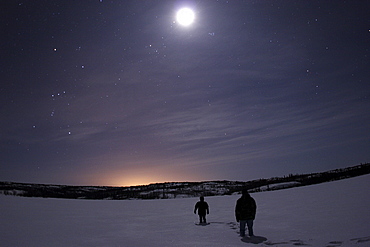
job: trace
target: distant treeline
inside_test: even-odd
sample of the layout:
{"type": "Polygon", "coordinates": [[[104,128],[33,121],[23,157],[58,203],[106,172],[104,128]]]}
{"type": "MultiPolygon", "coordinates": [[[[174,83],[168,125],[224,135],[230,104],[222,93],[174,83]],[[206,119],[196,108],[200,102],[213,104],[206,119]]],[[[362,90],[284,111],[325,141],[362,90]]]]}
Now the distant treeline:
{"type": "Polygon", "coordinates": [[[7,195],[30,197],[59,198],[74,199],[108,199],[112,200],[135,199],[161,199],[185,197],[225,195],[230,195],[236,193],[240,193],[241,190],[246,189],[252,193],[256,192],[283,189],[300,186],[304,186],[337,180],[354,177],[370,173],[370,163],[366,163],[361,165],[319,173],[303,174],[292,174],[282,177],[275,177],[267,179],[260,179],[246,182],[234,181],[216,181],[194,182],[179,182],[159,183],[139,186],[123,187],[95,186],[74,186],[58,185],[32,184],[8,182],[0,182],[0,193],[7,195]]]}

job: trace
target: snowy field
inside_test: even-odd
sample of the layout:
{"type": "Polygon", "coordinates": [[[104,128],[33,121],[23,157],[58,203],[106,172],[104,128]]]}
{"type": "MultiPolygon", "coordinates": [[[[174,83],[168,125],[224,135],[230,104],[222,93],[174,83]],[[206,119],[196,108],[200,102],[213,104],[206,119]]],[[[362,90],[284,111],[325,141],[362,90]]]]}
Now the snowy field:
{"type": "Polygon", "coordinates": [[[234,217],[234,205],[240,195],[212,197],[205,197],[210,206],[210,214],[207,218],[211,225],[199,226],[193,224],[198,220],[192,209],[198,198],[192,198],[161,200],[102,201],[29,198],[0,195],[0,247],[27,246],[64,246],[204,246],[297,246],[301,245],[314,246],[370,246],[370,198],[369,194],[370,182],[370,175],[316,185],[270,192],[255,193],[251,195],[256,199],[258,208],[254,231],[257,236],[252,239],[239,237],[237,224],[234,217]]]}

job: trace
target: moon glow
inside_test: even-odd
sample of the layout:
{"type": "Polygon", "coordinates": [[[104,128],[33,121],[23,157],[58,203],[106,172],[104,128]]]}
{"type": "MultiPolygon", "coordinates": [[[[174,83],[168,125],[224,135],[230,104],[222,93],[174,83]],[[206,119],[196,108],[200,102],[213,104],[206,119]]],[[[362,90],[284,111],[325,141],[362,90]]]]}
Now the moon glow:
{"type": "Polygon", "coordinates": [[[182,8],[177,12],[176,19],[179,24],[184,26],[188,26],[192,24],[194,22],[195,16],[194,12],[191,9],[187,8],[182,8]]]}

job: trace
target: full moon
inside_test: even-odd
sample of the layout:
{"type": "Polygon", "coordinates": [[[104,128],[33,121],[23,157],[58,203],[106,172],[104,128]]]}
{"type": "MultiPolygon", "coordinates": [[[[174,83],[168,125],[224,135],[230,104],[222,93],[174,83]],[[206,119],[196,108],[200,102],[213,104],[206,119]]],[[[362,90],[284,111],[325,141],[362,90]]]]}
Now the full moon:
{"type": "Polygon", "coordinates": [[[193,11],[191,9],[187,8],[181,8],[177,13],[176,18],[179,24],[184,26],[188,26],[193,23],[194,19],[195,19],[195,15],[193,11]]]}

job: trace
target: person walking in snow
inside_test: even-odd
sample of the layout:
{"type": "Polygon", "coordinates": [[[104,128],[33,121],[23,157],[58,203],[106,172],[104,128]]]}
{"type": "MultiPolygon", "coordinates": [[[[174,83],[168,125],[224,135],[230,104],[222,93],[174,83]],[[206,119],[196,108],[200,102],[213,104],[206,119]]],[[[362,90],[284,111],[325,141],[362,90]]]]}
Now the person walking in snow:
{"type": "Polygon", "coordinates": [[[255,218],[257,206],[255,201],[250,195],[247,190],[243,190],[242,193],[242,197],[238,199],[236,204],[235,211],[236,221],[240,223],[240,236],[243,237],[245,236],[245,227],[247,224],[249,235],[250,237],[254,236],[253,229],[253,222],[255,218]]]}
{"type": "Polygon", "coordinates": [[[195,204],[194,213],[195,215],[197,210],[198,210],[199,220],[200,220],[200,224],[204,223],[208,223],[206,221],[206,214],[209,214],[209,208],[208,203],[204,201],[204,197],[202,196],[201,196],[199,201],[195,204]]]}

